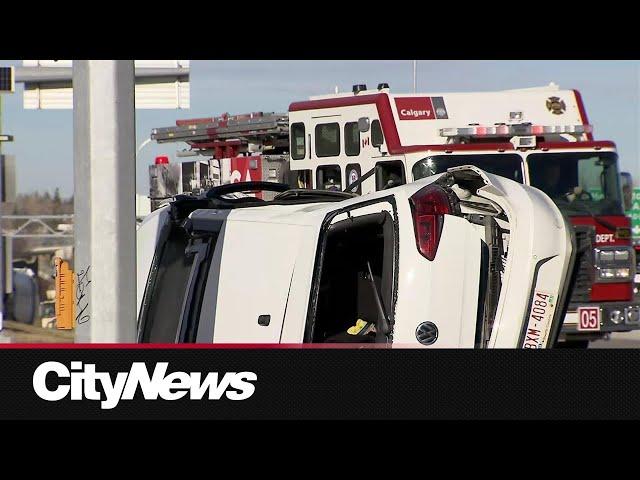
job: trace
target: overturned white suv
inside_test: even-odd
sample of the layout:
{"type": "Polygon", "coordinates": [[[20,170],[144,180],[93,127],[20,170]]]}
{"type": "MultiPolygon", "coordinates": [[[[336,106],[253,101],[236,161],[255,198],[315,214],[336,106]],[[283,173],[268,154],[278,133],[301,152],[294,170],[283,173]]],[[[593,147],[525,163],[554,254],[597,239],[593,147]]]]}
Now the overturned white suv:
{"type": "Polygon", "coordinates": [[[541,191],[466,165],[418,181],[363,196],[340,192],[289,189],[286,185],[263,182],[233,184],[216,187],[200,197],[180,196],[147,217],[138,231],[138,341],[158,343],[191,342],[286,344],[319,343],[380,343],[396,347],[495,348],[545,348],[554,346],[567,305],[567,295],[574,268],[574,232],[553,202],[541,191]],[[235,193],[255,190],[278,192],[270,201],[235,193]]]}

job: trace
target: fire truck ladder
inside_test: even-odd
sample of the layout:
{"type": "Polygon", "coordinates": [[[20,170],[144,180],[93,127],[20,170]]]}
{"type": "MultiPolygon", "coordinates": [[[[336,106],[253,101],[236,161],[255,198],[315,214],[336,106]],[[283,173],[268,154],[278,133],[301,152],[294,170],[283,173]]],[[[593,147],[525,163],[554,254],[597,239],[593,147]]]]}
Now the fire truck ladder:
{"type": "Polygon", "coordinates": [[[247,152],[250,144],[254,144],[260,152],[279,149],[288,149],[289,136],[288,113],[273,113],[255,112],[250,114],[230,116],[227,114],[217,117],[182,120],[176,120],[176,126],[157,128],[152,129],[151,139],[161,143],[185,142],[190,145],[192,150],[204,155],[211,155],[217,158],[236,155],[241,152],[247,152]]]}

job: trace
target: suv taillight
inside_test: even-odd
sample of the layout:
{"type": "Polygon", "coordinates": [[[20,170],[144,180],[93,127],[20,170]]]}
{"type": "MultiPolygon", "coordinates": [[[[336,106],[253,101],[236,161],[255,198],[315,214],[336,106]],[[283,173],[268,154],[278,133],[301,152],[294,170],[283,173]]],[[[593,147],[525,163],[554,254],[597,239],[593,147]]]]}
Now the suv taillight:
{"type": "Polygon", "coordinates": [[[447,194],[444,189],[436,185],[431,184],[423,188],[413,195],[409,200],[411,208],[416,239],[416,244],[419,251],[427,260],[434,261],[442,231],[445,214],[451,214],[453,210],[451,203],[447,194]]]}

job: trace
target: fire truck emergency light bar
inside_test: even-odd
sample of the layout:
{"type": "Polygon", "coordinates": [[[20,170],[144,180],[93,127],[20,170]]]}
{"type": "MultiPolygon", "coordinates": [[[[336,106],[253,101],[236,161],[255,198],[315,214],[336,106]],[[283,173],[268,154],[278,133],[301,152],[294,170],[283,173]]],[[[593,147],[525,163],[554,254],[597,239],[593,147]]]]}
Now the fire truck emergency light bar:
{"type": "Polygon", "coordinates": [[[516,125],[474,126],[459,128],[446,128],[440,129],[440,135],[444,137],[477,136],[528,136],[548,134],[579,134],[592,133],[593,129],[592,125],[556,125],[548,126],[525,124],[518,124],[516,125]]]}

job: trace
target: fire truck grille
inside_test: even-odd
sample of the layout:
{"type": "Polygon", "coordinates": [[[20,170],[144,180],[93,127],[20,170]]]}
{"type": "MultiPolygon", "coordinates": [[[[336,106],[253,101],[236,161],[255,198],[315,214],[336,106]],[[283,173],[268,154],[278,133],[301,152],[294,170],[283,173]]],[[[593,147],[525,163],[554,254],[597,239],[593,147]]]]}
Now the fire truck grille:
{"type": "Polygon", "coordinates": [[[576,226],[576,245],[577,249],[576,262],[578,270],[572,292],[570,303],[588,303],[590,300],[590,296],[594,279],[593,243],[595,235],[595,229],[590,226],[576,226]]]}

